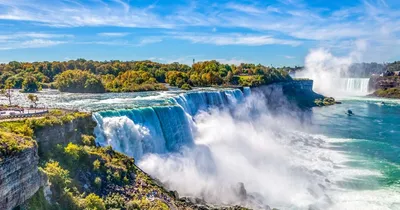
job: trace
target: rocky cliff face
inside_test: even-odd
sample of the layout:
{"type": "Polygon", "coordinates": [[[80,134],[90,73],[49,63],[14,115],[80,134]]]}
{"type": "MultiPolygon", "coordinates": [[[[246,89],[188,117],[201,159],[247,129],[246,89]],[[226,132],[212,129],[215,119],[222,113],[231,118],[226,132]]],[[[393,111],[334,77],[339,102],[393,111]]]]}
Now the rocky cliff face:
{"type": "Polygon", "coordinates": [[[34,138],[38,143],[31,147],[10,156],[0,159],[0,210],[7,210],[12,209],[22,204],[36,193],[40,187],[46,185],[47,179],[43,173],[38,170],[39,157],[41,157],[41,153],[54,150],[54,146],[58,144],[66,145],[70,142],[81,142],[81,134],[92,134],[95,124],[90,114],[88,114],[87,117],[77,118],[69,122],[60,125],[46,126],[42,128],[34,130],[34,138]]]}
{"type": "Polygon", "coordinates": [[[385,89],[383,90],[390,88],[400,87],[400,76],[374,76],[370,78],[369,85],[369,90],[374,90],[385,89]]]}
{"type": "Polygon", "coordinates": [[[20,205],[26,200],[33,196],[39,188],[43,185],[45,180],[46,180],[38,169],[39,156],[38,155],[37,147],[36,145],[33,147],[25,150],[11,157],[6,158],[0,162],[0,209],[4,210],[8,210],[20,205]]]}
{"type": "Polygon", "coordinates": [[[39,155],[41,155],[50,149],[54,148],[57,144],[66,145],[70,142],[75,143],[80,143],[82,134],[88,135],[93,133],[96,124],[90,115],[86,116],[88,117],[82,118],[78,118],[70,122],[61,125],[57,125],[46,127],[36,130],[34,135],[35,139],[38,143],[39,147],[39,155]]]}

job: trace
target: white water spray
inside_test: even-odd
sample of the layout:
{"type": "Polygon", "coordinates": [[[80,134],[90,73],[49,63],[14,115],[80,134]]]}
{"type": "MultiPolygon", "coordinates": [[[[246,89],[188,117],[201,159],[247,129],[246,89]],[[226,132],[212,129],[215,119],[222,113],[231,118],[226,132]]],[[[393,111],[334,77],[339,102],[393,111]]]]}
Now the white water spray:
{"type": "Polygon", "coordinates": [[[352,64],[361,61],[361,56],[365,50],[367,44],[363,41],[356,41],[356,49],[348,55],[343,57],[335,56],[332,53],[325,49],[312,49],[305,59],[305,70],[296,75],[296,77],[306,77],[314,80],[314,91],[329,96],[363,95],[368,94],[368,80],[360,78],[357,81],[356,78],[346,80],[349,76],[349,68],[352,64]]]}
{"type": "Polygon", "coordinates": [[[298,130],[306,130],[296,118],[286,116],[283,108],[280,116],[273,116],[269,113],[263,96],[253,93],[238,106],[231,104],[243,100],[242,96],[231,92],[206,94],[207,97],[200,97],[205,92],[201,92],[181,97],[180,106],[173,108],[189,111],[199,110],[193,117],[187,113],[175,112],[174,116],[167,114],[158,115],[162,112],[171,113],[170,107],[155,107],[146,109],[107,111],[95,117],[100,125],[97,130],[97,142],[104,144],[112,144],[113,148],[137,158],[138,165],[145,171],[162,182],[170,190],[177,190],[181,196],[191,196],[204,199],[208,203],[219,205],[240,205],[256,209],[265,209],[266,205],[281,209],[347,209],[356,206],[386,209],[392,204],[396,194],[385,194],[390,196],[383,205],[375,191],[369,193],[377,198],[367,203],[350,198],[343,195],[361,196],[366,193],[341,188],[337,183],[355,179],[361,175],[381,175],[376,171],[354,169],[344,165],[350,159],[345,155],[332,148],[331,142],[336,140],[321,136],[311,135],[298,130]],[[201,102],[222,103],[223,108],[214,106],[206,112],[198,109],[202,105],[193,101],[201,102]],[[157,138],[159,143],[165,142],[165,152],[158,152],[156,142],[151,140],[148,134],[157,138]],[[154,108],[159,118],[152,120],[146,116],[153,113],[154,108]],[[169,117],[173,117],[182,123],[171,123],[169,117]],[[193,142],[184,140],[188,135],[192,135],[193,142]],[[234,95],[241,100],[231,100],[234,95]],[[186,125],[185,120],[189,120],[189,129],[186,125]],[[167,138],[171,135],[176,135],[176,138],[167,138]]]}

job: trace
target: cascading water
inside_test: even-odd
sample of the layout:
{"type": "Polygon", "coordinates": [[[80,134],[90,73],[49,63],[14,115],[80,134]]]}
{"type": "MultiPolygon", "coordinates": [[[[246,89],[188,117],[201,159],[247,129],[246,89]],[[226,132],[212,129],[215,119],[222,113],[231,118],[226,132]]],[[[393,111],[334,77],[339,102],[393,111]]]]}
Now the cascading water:
{"type": "Polygon", "coordinates": [[[139,160],[146,154],[154,153],[161,154],[168,152],[177,152],[183,147],[191,147],[194,143],[193,136],[194,122],[192,118],[201,110],[205,111],[210,108],[229,108],[240,102],[244,99],[243,93],[237,89],[232,90],[187,92],[174,97],[169,100],[175,105],[140,108],[129,110],[120,110],[104,111],[96,113],[92,116],[98,125],[95,131],[98,143],[103,146],[111,145],[115,149],[139,160]]]}
{"type": "MultiPolygon", "coordinates": [[[[279,196],[284,192],[277,193],[274,183],[280,183],[280,189],[290,196],[302,195],[307,202],[299,206],[308,206],[313,200],[312,196],[317,196],[324,207],[325,195],[317,184],[324,185],[324,180],[307,171],[293,163],[288,164],[287,157],[291,157],[291,153],[297,151],[287,151],[282,146],[271,140],[276,138],[274,133],[269,130],[281,129],[278,121],[265,114],[267,109],[261,95],[253,96],[249,88],[245,88],[243,92],[239,90],[207,91],[190,92],[176,96],[169,100],[175,105],[150,107],[130,110],[120,110],[99,112],[92,115],[98,124],[95,133],[97,137],[96,141],[104,146],[110,145],[116,150],[134,157],[141,168],[183,195],[201,197],[208,202],[219,204],[239,204],[256,208],[264,208],[266,199],[277,206],[288,207],[286,201],[279,196]],[[243,183],[249,194],[242,195],[237,187],[239,183],[243,183]],[[249,113],[249,107],[254,111],[259,114],[253,115],[249,113]],[[291,174],[303,174],[295,177],[291,174]],[[253,175],[247,177],[248,172],[253,175]],[[196,180],[195,186],[192,180],[196,180]]],[[[290,125],[286,122],[285,127],[290,125]]]]}
{"type": "Polygon", "coordinates": [[[340,86],[341,90],[347,93],[359,95],[366,95],[370,92],[368,92],[369,82],[369,78],[341,78],[340,81],[340,86]]]}
{"type": "Polygon", "coordinates": [[[156,153],[160,154],[166,152],[166,143],[160,121],[156,112],[156,108],[149,107],[143,108],[129,110],[106,111],[94,113],[93,117],[97,124],[95,131],[96,136],[96,140],[100,145],[105,146],[110,145],[117,150],[135,158],[136,159],[140,159],[145,153],[156,153]]]}
{"type": "Polygon", "coordinates": [[[243,93],[245,97],[250,96],[251,92],[251,91],[250,87],[243,87],[243,93]]]}
{"type": "MultiPolygon", "coordinates": [[[[365,142],[364,138],[353,142],[348,135],[348,125],[354,127],[352,135],[364,137],[366,132],[384,139],[381,132],[367,132],[377,126],[383,126],[381,130],[386,129],[386,125],[381,125],[381,113],[371,120],[364,111],[370,111],[362,104],[358,106],[358,117],[352,118],[342,116],[346,109],[357,109],[356,104],[344,104],[331,109],[316,109],[316,125],[302,123],[289,115],[290,109],[285,110],[284,103],[278,115],[269,113],[266,101],[284,100],[284,96],[277,94],[270,98],[266,99],[264,95],[246,88],[242,92],[238,90],[208,91],[189,92],[175,96],[165,102],[171,105],[142,108],[97,112],[93,116],[98,123],[95,133],[97,137],[96,141],[104,146],[110,145],[115,149],[136,158],[136,163],[143,170],[163,183],[168,189],[177,191],[182,196],[201,198],[208,203],[223,205],[240,205],[256,209],[266,209],[266,205],[281,209],[399,209],[398,191],[383,187],[377,189],[377,183],[384,182],[384,187],[389,183],[396,183],[398,172],[396,164],[385,165],[384,170],[389,171],[390,180],[382,179],[386,175],[374,167],[378,160],[381,165],[381,160],[366,159],[353,155],[365,142]],[[330,124],[330,129],[336,129],[334,134],[342,132],[343,136],[335,138],[320,134],[319,127],[327,128],[330,124]],[[347,153],[346,149],[351,148],[354,143],[354,152],[347,153]],[[316,135],[312,134],[314,129],[319,130],[316,135]],[[368,126],[360,130],[359,126],[368,126]]],[[[398,154],[398,147],[385,147],[380,155],[389,156],[398,154]]],[[[398,127],[391,127],[386,135],[393,135],[389,140],[395,142],[398,127]]],[[[384,111],[395,118],[395,111],[384,111]]],[[[369,152],[371,147],[367,145],[363,151],[369,152]]]]}

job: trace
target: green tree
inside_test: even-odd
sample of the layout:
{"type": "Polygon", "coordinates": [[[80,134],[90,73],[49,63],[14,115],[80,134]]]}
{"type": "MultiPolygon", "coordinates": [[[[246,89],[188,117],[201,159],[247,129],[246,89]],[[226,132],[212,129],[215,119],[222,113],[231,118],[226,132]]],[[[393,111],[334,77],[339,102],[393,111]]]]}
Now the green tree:
{"type": "Polygon", "coordinates": [[[100,93],[105,92],[105,89],[102,83],[100,78],[93,74],[87,71],[75,70],[67,70],[57,76],[55,81],[58,88],[61,92],[70,92],[93,93],[100,93]]]}
{"type": "Polygon", "coordinates": [[[227,74],[227,76],[225,78],[226,83],[231,83],[233,78],[233,74],[232,71],[229,71],[227,74]]]}
{"type": "Polygon", "coordinates": [[[47,175],[48,176],[54,190],[55,190],[57,195],[62,195],[60,194],[64,192],[64,188],[69,186],[71,184],[71,180],[69,176],[69,171],[61,167],[58,162],[54,161],[50,161],[48,162],[47,162],[43,170],[47,175]]]}
{"type": "Polygon", "coordinates": [[[3,90],[1,92],[7,99],[8,97],[9,105],[10,106],[12,106],[12,88],[14,85],[14,81],[8,80],[7,80],[3,90]]]}
{"type": "Polygon", "coordinates": [[[39,100],[38,96],[33,94],[29,94],[27,97],[34,105],[35,109],[37,107],[37,103],[39,100]]]}
{"type": "Polygon", "coordinates": [[[22,84],[22,87],[24,92],[28,92],[32,93],[36,92],[41,88],[39,83],[36,78],[32,76],[29,76],[25,78],[22,84]]]}

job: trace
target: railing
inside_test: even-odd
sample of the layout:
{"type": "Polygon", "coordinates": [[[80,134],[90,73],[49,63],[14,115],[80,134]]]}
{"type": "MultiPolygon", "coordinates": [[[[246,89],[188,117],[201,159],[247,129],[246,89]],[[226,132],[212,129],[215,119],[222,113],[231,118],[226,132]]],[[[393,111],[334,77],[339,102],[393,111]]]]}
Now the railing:
{"type": "Polygon", "coordinates": [[[50,112],[47,110],[43,110],[45,111],[42,111],[34,113],[28,113],[12,114],[4,115],[0,115],[0,119],[5,119],[22,118],[26,118],[33,117],[44,116],[42,115],[46,114],[50,112]]]}

